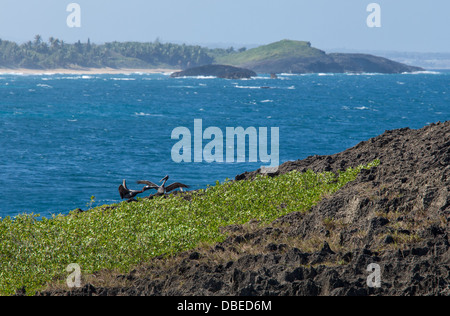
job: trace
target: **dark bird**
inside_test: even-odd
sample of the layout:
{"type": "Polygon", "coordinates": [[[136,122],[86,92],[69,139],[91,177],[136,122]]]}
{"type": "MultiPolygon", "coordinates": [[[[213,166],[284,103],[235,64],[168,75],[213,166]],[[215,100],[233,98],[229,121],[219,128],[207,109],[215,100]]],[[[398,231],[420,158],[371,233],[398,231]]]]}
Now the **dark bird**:
{"type": "Polygon", "coordinates": [[[139,184],[144,184],[148,186],[146,188],[152,189],[156,189],[157,193],[153,196],[162,196],[174,190],[179,189],[183,192],[183,188],[189,188],[189,186],[178,182],[171,184],[166,187],[165,185],[169,178],[169,176],[168,175],[159,181],[164,183],[160,186],[151,182],[146,180],[142,180],[137,182],[139,184]]]}
{"type": "Polygon", "coordinates": [[[148,186],[145,187],[141,190],[140,191],[136,190],[132,190],[128,189],[126,184],[126,180],[123,180],[123,184],[119,186],[119,191],[121,199],[128,199],[128,201],[133,201],[135,197],[139,194],[143,193],[148,190],[152,189],[152,187],[148,186]]]}

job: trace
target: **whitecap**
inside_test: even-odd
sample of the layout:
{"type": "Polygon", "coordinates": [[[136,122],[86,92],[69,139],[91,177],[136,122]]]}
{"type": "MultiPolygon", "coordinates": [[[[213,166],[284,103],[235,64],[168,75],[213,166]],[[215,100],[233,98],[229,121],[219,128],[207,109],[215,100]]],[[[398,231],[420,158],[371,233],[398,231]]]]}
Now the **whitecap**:
{"type": "Polygon", "coordinates": [[[439,75],[441,74],[441,72],[433,71],[415,71],[417,72],[403,73],[401,74],[410,74],[415,75],[420,74],[424,74],[439,75]]]}
{"type": "Polygon", "coordinates": [[[364,106],[360,107],[355,107],[355,109],[360,110],[369,110],[369,108],[364,106]]]}
{"type": "Polygon", "coordinates": [[[48,88],[54,88],[52,86],[45,84],[37,84],[37,87],[48,88]]]}
{"type": "Polygon", "coordinates": [[[217,77],[215,76],[185,76],[183,77],[179,77],[175,79],[217,79],[217,77]]]}
{"type": "Polygon", "coordinates": [[[111,80],[118,81],[134,81],[137,79],[133,78],[111,78],[111,80]]]}
{"type": "Polygon", "coordinates": [[[135,112],[134,114],[137,116],[148,116],[159,117],[163,117],[163,115],[159,114],[153,114],[142,112],[135,112]]]}
{"type": "Polygon", "coordinates": [[[261,89],[261,87],[255,86],[241,86],[237,85],[234,87],[241,89],[261,89]]]}
{"type": "Polygon", "coordinates": [[[275,101],[273,100],[263,100],[259,102],[263,103],[271,103],[275,101]]]}

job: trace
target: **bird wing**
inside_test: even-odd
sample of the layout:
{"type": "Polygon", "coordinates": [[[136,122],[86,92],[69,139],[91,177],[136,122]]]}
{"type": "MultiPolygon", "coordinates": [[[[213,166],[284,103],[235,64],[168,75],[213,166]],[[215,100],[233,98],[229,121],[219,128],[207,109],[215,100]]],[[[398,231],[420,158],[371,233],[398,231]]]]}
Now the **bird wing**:
{"type": "Polygon", "coordinates": [[[181,188],[189,188],[189,186],[178,182],[174,183],[166,187],[166,192],[170,192],[176,189],[181,188]]]}
{"type": "Polygon", "coordinates": [[[147,190],[152,189],[157,189],[160,187],[152,182],[145,180],[141,180],[136,182],[138,183],[136,184],[144,184],[150,187],[148,188],[147,189],[147,190]]]}
{"type": "Polygon", "coordinates": [[[119,189],[119,193],[121,197],[121,199],[124,199],[125,196],[128,192],[129,191],[125,189],[123,185],[120,185],[118,191],[119,189]]]}

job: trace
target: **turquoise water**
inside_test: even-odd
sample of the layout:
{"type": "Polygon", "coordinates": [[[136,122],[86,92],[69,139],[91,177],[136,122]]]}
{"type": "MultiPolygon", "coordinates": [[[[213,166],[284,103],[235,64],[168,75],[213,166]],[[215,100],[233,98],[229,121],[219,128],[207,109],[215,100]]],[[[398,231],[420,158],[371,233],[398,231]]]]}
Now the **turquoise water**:
{"type": "Polygon", "coordinates": [[[0,162],[2,194],[0,198],[0,217],[34,212],[46,216],[67,212],[76,208],[86,209],[91,197],[95,196],[95,205],[118,202],[120,198],[117,189],[125,178],[131,188],[140,188],[134,182],[141,179],[157,181],[168,173],[173,181],[181,181],[197,189],[260,167],[262,163],[174,163],[170,152],[177,141],[170,138],[175,127],[186,127],[194,133],[194,119],[203,119],[203,128],[218,127],[225,133],[227,127],[278,127],[280,132],[280,162],[305,158],[310,155],[337,153],[388,130],[405,127],[420,128],[429,123],[450,120],[450,72],[426,72],[417,74],[385,75],[376,74],[360,75],[341,74],[281,75],[276,81],[264,76],[249,80],[231,80],[207,78],[185,78],[173,79],[164,74],[98,75],[81,76],[77,75],[47,74],[29,76],[0,74],[0,162]]]}

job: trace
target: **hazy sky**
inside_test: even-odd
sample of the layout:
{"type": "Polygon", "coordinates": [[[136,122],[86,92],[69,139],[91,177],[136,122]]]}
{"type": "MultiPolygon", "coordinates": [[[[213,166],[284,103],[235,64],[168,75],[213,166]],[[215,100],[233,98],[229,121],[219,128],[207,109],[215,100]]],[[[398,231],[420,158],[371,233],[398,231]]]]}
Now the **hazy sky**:
{"type": "Polygon", "coordinates": [[[426,52],[450,52],[450,0],[239,0],[40,0],[0,0],[0,38],[22,42],[31,39],[38,33],[45,39],[54,36],[69,42],[90,38],[92,42],[123,41],[153,41],[158,37],[165,41],[185,42],[191,44],[225,43],[246,44],[264,44],[284,39],[304,40],[311,41],[313,46],[324,49],[340,49],[409,51],[426,52]],[[381,5],[381,28],[368,28],[366,21],[369,14],[366,10],[368,5],[374,2],[381,5]],[[78,3],[81,8],[81,28],[68,28],[66,21],[69,14],[66,9],[70,3],[78,3]]]}

